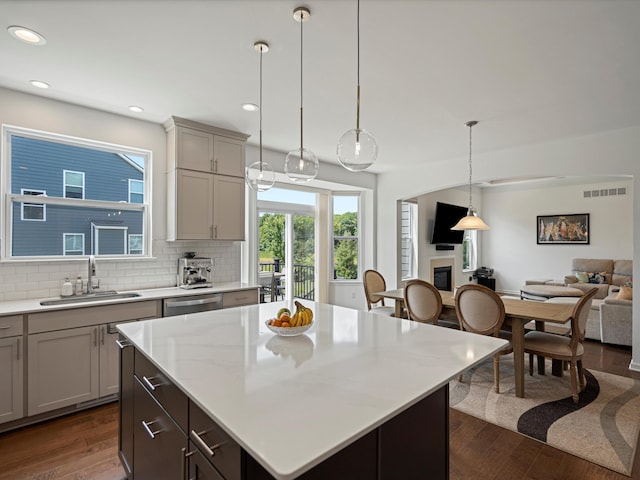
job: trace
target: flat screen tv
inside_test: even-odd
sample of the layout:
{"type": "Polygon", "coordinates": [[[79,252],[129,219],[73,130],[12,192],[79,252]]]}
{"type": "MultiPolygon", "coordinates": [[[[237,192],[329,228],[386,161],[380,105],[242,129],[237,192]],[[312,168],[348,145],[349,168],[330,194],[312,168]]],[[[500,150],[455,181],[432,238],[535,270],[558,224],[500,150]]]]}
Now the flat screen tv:
{"type": "Polygon", "coordinates": [[[467,215],[467,207],[459,206],[440,202],[436,202],[436,208],[434,224],[431,240],[432,244],[463,244],[464,231],[454,231],[450,229],[462,218],[467,215]]]}

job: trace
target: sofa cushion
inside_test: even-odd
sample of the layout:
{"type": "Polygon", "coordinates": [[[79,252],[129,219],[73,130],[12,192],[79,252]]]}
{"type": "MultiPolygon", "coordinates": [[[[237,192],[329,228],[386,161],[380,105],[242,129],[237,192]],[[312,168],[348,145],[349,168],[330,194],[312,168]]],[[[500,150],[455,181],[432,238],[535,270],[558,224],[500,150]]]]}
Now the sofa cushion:
{"type": "Polygon", "coordinates": [[[631,284],[632,280],[633,268],[633,264],[632,260],[614,260],[614,268],[610,284],[619,285],[631,284]]]}
{"type": "Polygon", "coordinates": [[[608,274],[612,274],[614,270],[614,261],[611,259],[601,259],[579,258],[572,258],[571,268],[572,272],[604,272],[608,274]]]}
{"type": "Polygon", "coordinates": [[[594,299],[604,299],[609,293],[609,284],[602,284],[580,283],[574,283],[567,286],[571,287],[576,288],[586,292],[593,288],[597,288],[597,292],[594,299]]]}
{"type": "Polygon", "coordinates": [[[615,298],[619,300],[632,300],[632,297],[633,289],[629,287],[623,286],[621,286],[620,289],[615,298]]]}

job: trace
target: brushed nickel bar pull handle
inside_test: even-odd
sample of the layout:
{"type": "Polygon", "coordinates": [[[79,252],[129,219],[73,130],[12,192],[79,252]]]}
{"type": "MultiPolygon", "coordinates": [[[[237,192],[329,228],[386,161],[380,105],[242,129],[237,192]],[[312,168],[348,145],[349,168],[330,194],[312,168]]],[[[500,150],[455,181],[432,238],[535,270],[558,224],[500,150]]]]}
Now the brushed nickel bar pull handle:
{"type": "Polygon", "coordinates": [[[11,325],[0,325],[0,330],[4,330],[12,328],[11,327],[11,325]]]}
{"type": "Polygon", "coordinates": [[[211,225],[210,228],[210,238],[214,238],[213,231],[213,225],[211,225]]]}
{"type": "Polygon", "coordinates": [[[94,341],[94,346],[97,347],[98,345],[98,331],[97,327],[93,329],[94,341]]]}
{"type": "Polygon", "coordinates": [[[182,454],[181,459],[181,477],[183,480],[187,480],[187,459],[195,453],[195,451],[191,452],[187,452],[187,448],[182,448],[181,450],[182,454]]]}
{"type": "Polygon", "coordinates": [[[161,386],[162,386],[162,383],[153,384],[155,383],[151,382],[157,377],[149,377],[143,376],[142,381],[153,391],[154,391],[161,386]]]}
{"type": "Polygon", "coordinates": [[[101,345],[105,346],[105,334],[106,326],[101,326],[100,329],[101,345]]]}
{"type": "Polygon", "coordinates": [[[217,173],[218,160],[217,157],[214,161],[214,173],[217,173]]]}
{"type": "Polygon", "coordinates": [[[207,443],[199,436],[206,433],[206,431],[201,432],[196,434],[195,430],[191,430],[190,435],[193,441],[197,444],[211,457],[215,457],[215,450],[222,446],[224,442],[221,442],[208,447],[207,443]]]}
{"type": "Polygon", "coordinates": [[[121,350],[132,345],[130,341],[126,340],[120,341],[122,340],[116,339],[115,342],[121,350]]]}
{"type": "Polygon", "coordinates": [[[164,430],[160,429],[153,431],[151,430],[150,426],[156,423],[157,423],[157,421],[153,421],[149,422],[142,421],[141,423],[148,434],[152,439],[154,439],[156,435],[160,434],[164,430]]]}
{"type": "Polygon", "coordinates": [[[215,225],[214,228],[214,238],[217,238],[217,225],[215,225]]]}
{"type": "Polygon", "coordinates": [[[17,340],[16,345],[17,354],[16,359],[19,360],[20,360],[20,351],[21,339],[17,337],[16,342],[17,340]]]}

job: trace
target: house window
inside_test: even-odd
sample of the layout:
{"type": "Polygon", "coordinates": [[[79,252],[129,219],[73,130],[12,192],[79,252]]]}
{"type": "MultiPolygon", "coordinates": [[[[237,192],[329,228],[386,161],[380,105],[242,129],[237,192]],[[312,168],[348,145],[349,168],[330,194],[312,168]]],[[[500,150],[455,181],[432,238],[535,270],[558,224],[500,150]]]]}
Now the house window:
{"type": "Polygon", "coordinates": [[[463,272],[471,271],[475,271],[477,268],[477,230],[465,230],[463,240],[463,272]]]}
{"type": "MultiPolygon", "coordinates": [[[[21,203],[21,220],[26,221],[46,221],[46,207],[44,204],[25,202],[21,203]]],[[[43,196],[46,195],[46,191],[42,190],[25,189],[21,189],[21,195],[43,196]]]]}
{"type": "Polygon", "coordinates": [[[128,253],[131,255],[141,255],[143,252],[143,236],[139,234],[130,234],[128,241],[128,253]]]}
{"type": "Polygon", "coordinates": [[[84,172],[80,172],[70,171],[65,170],[63,173],[64,179],[64,197],[67,198],[84,199],[84,172]]]}
{"type": "Polygon", "coordinates": [[[129,194],[128,199],[129,203],[140,203],[138,204],[144,203],[144,182],[140,180],[129,179],[129,194]]]}
{"type": "Polygon", "coordinates": [[[84,255],[84,234],[80,233],[64,233],[63,236],[64,242],[63,251],[63,255],[67,256],[70,255],[84,255]]]}
{"type": "Polygon", "coordinates": [[[360,246],[360,219],[359,204],[360,196],[356,194],[338,194],[334,193],[332,198],[333,202],[333,243],[333,278],[336,280],[355,280],[360,278],[359,266],[360,246]]]}
{"type": "Polygon", "coordinates": [[[149,229],[151,216],[149,171],[151,151],[4,125],[1,130],[5,154],[2,159],[0,176],[9,180],[0,184],[0,211],[7,212],[2,218],[5,235],[1,252],[1,260],[46,259],[63,258],[67,255],[85,254],[120,256],[129,256],[129,235],[138,235],[136,255],[150,256],[150,235],[144,233],[149,229]],[[81,243],[76,235],[81,235],[88,240],[81,243]],[[64,238],[64,248],[60,248],[60,238],[64,238]],[[22,219],[41,220],[47,221],[21,221],[22,219]],[[34,195],[38,196],[37,203],[33,202],[34,195]]]}
{"type": "Polygon", "coordinates": [[[402,279],[405,280],[416,277],[417,263],[416,253],[417,249],[417,221],[416,223],[417,204],[402,202],[401,207],[401,269],[402,279]]]}

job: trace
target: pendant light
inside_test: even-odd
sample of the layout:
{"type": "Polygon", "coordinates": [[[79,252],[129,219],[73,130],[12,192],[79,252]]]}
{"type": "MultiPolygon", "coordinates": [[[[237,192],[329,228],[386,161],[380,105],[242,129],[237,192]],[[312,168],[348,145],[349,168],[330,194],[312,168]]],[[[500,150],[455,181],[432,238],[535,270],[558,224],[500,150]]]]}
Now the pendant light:
{"type": "Polygon", "coordinates": [[[477,214],[472,204],[472,160],[471,156],[472,146],[472,136],[471,134],[473,126],[477,125],[478,121],[468,121],[465,125],[469,127],[469,205],[467,213],[467,216],[463,217],[456,225],[451,228],[451,230],[488,230],[490,228],[477,214]]]}
{"type": "Polygon", "coordinates": [[[284,168],[285,172],[290,179],[297,183],[302,183],[307,182],[317,176],[319,165],[318,159],[314,153],[303,146],[303,44],[303,23],[309,19],[310,15],[310,10],[305,7],[297,7],[293,13],[294,19],[300,23],[300,147],[289,152],[286,157],[284,168]]]}
{"type": "Polygon", "coordinates": [[[378,146],[374,137],[366,130],[360,128],[360,1],[357,1],[357,101],[356,128],[348,131],[343,134],[338,143],[337,150],[338,159],[341,165],[348,170],[356,172],[364,170],[371,166],[376,160],[378,152],[378,146]]]}
{"type": "Polygon", "coordinates": [[[265,191],[271,188],[275,182],[275,174],[273,169],[268,163],[263,162],[262,133],[262,66],[263,54],[269,51],[269,46],[266,42],[261,41],[254,43],[254,49],[260,53],[260,63],[259,102],[259,161],[252,163],[246,170],[246,183],[252,189],[259,192],[265,191]]]}

